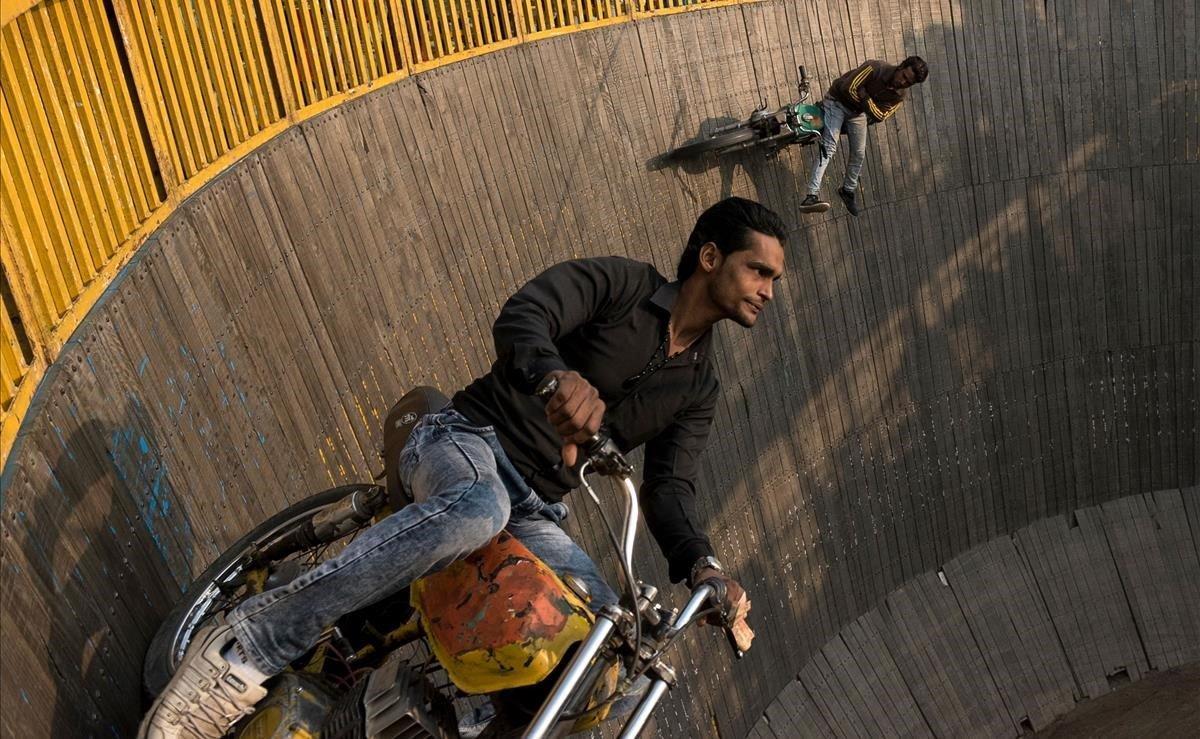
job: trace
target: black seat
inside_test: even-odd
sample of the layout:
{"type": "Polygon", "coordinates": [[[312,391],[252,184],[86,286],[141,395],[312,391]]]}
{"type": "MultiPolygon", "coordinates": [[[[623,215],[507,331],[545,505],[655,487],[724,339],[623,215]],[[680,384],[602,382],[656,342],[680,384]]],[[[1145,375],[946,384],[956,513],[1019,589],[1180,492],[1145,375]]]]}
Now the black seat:
{"type": "Polygon", "coordinates": [[[413,497],[402,485],[398,473],[399,455],[418,420],[423,417],[446,408],[450,403],[449,399],[437,389],[429,386],[418,386],[404,395],[391,407],[384,421],[382,459],[384,466],[384,477],[390,507],[394,513],[413,501],[413,497]]]}

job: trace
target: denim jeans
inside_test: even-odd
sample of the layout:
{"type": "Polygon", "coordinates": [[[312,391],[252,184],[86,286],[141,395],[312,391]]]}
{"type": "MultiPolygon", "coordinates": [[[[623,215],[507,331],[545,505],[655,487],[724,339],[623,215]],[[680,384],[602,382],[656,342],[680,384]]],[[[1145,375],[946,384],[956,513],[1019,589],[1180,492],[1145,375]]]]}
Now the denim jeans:
{"type": "Polygon", "coordinates": [[[866,113],[854,114],[834,99],[826,97],[822,104],[824,111],[824,126],[819,146],[820,154],[814,165],[808,186],[808,195],[818,195],[826,168],[836,153],[841,130],[845,128],[848,136],[850,149],[850,159],[842,186],[849,191],[855,191],[865,161],[868,123],[866,113]]]}
{"type": "Polygon", "coordinates": [[[558,526],[568,513],[564,503],[546,504],[522,479],[504,453],[492,428],[475,426],[453,409],[428,416],[418,423],[400,456],[400,477],[417,501],[366,529],[339,554],[287,584],[247,599],[230,613],[228,621],[250,660],[264,673],[275,674],[312,647],[324,629],[340,617],[397,592],[421,576],[439,570],[486,544],[505,528],[556,572],[578,576],[590,589],[593,608],[619,600],[586,553],[558,526]]]}

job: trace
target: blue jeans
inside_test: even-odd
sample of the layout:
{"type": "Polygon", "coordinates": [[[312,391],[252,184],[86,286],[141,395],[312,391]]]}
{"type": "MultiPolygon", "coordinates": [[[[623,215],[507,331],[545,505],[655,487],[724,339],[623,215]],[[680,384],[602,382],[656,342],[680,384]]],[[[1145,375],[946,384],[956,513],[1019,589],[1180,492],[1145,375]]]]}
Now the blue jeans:
{"type": "Polygon", "coordinates": [[[523,480],[506,456],[491,427],[475,427],[457,411],[449,410],[421,419],[400,455],[400,477],[417,501],[363,531],[341,553],[285,585],[247,599],[229,614],[228,621],[251,662],[266,674],[276,674],[314,645],[323,630],[342,616],[399,591],[419,577],[437,571],[488,543],[502,528],[509,531],[556,572],[578,576],[590,588],[593,609],[619,600],[589,557],[558,525],[568,514],[564,503],[546,504],[523,480]]]}
{"type": "Polygon", "coordinates": [[[868,120],[865,113],[854,114],[836,100],[826,97],[822,104],[824,111],[824,126],[819,146],[820,152],[812,172],[808,186],[808,195],[818,195],[826,168],[836,153],[840,133],[844,127],[848,136],[850,148],[850,157],[842,187],[849,191],[856,191],[866,154],[868,120]]]}

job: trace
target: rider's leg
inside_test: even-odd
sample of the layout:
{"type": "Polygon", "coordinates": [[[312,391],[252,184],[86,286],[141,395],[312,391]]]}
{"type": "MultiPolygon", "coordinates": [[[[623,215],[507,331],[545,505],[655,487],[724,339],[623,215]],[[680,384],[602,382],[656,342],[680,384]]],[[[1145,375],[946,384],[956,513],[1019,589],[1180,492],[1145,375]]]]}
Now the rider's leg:
{"type": "Polygon", "coordinates": [[[401,455],[401,477],[418,501],[366,529],[338,555],[286,585],[251,598],[230,613],[229,620],[238,641],[254,664],[267,673],[276,673],[311,647],[324,629],[336,619],[394,593],[424,574],[437,570],[483,546],[504,527],[509,515],[509,494],[499,475],[492,447],[478,429],[468,426],[459,414],[445,413],[427,418],[417,427],[401,455]]]}
{"type": "Polygon", "coordinates": [[[842,187],[846,191],[855,192],[858,186],[860,176],[866,159],[868,121],[865,113],[846,118],[844,124],[847,133],[850,157],[842,187]]]}
{"type": "Polygon", "coordinates": [[[815,161],[808,185],[807,195],[817,196],[819,192],[827,166],[835,155],[838,144],[838,138],[846,112],[842,105],[835,100],[827,97],[822,104],[824,111],[824,125],[819,146],[819,155],[815,161]]]}
{"type": "Polygon", "coordinates": [[[589,556],[558,526],[566,517],[568,508],[562,503],[547,504],[530,490],[525,500],[513,502],[512,514],[506,528],[511,533],[560,576],[569,574],[580,578],[587,587],[591,596],[591,607],[594,611],[602,605],[617,604],[619,599],[589,556]]]}
{"type": "Polygon", "coordinates": [[[431,415],[415,429],[401,455],[401,478],[420,500],[368,528],[336,556],[288,584],[248,599],[229,614],[227,625],[202,629],[170,682],[145,717],[138,735],[144,738],[221,737],[267,693],[261,684],[311,647],[325,628],[343,615],[392,594],[420,576],[444,566],[484,545],[505,526],[510,511],[509,493],[498,472],[492,446],[482,434],[491,430],[472,427],[457,413],[431,415]]]}
{"type": "Polygon", "coordinates": [[[618,598],[589,556],[558,526],[567,516],[567,506],[562,503],[546,503],[530,488],[509,460],[494,434],[486,436],[492,445],[499,474],[509,488],[511,514],[506,528],[537,556],[559,575],[571,574],[580,578],[588,588],[592,596],[593,608],[618,602],[618,598]]]}

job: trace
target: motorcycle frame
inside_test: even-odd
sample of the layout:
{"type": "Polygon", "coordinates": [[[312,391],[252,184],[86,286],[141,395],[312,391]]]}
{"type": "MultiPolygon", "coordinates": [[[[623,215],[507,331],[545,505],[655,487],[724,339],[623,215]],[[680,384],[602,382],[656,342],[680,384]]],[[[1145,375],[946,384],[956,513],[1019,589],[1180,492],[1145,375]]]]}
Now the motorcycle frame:
{"type": "Polygon", "coordinates": [[[712,136],[745,127],[751,128],[759,134],[759,138],[730,149],[746,148],[761,146],[766,148],[768,157],[773,157],[781,150],[794,144],[807,145],[821,138],[819,133],[804,129],[796,118],[795,111],[796,107],[805,103],[811,96],[810,86],[805,67],[799,66],[799,72],[801,80],[797,86],[799,98],[796,102],[783,105],[773,112],[768,114],[765,100],[751,115],[748,120],[727,125],[713,130],[712,136]],[[767,131],[767,122],[775,123],[779,128],[778,134],[767,131]]]}
{"type": "MultiPolygon", "coordinates": [[[[589,668],[606,647],[617,653],[627,640],[620,627],[642,618],[645,611],[662,612],[662,607],[652,601],[657,592],[653,589],[639,593],[634,581],[626,583],[637,602],[629,604],[633,611],[617,606],[604,606],[597,614],[595,623],[524,733],[524,739],[544,739],[552,735],[575,696],[586,694],[591,686],[584,684],[589,668]],[[644,603],[640,598],[647,595],[644,603]]],[[[627,720],[619,736],[623,739],[631,739],[638,736],[661,700],[675,683],[675,671],[656,653],[645,669],[652,677],[646,692],[627,720]]],[[[640,512],[636,489],[628,474],[621,473],[617,478],[624,492],[625,512],[620,551],[624,567],[622,577],[633,577],[632,555],[640,512]]],[[[696,617],[717,592],[712,584],[705,583],[697,587],[682,610],[669,619],[659,639],[664,646],[678,633],[692,624],[696,617]]],[[[586,465],[581,470],[582,483],[592,499],[599,505],[599,498],[584,476],[586,465]]],[[[642,644],[634,645],[640,651],[642,644]]]]}

